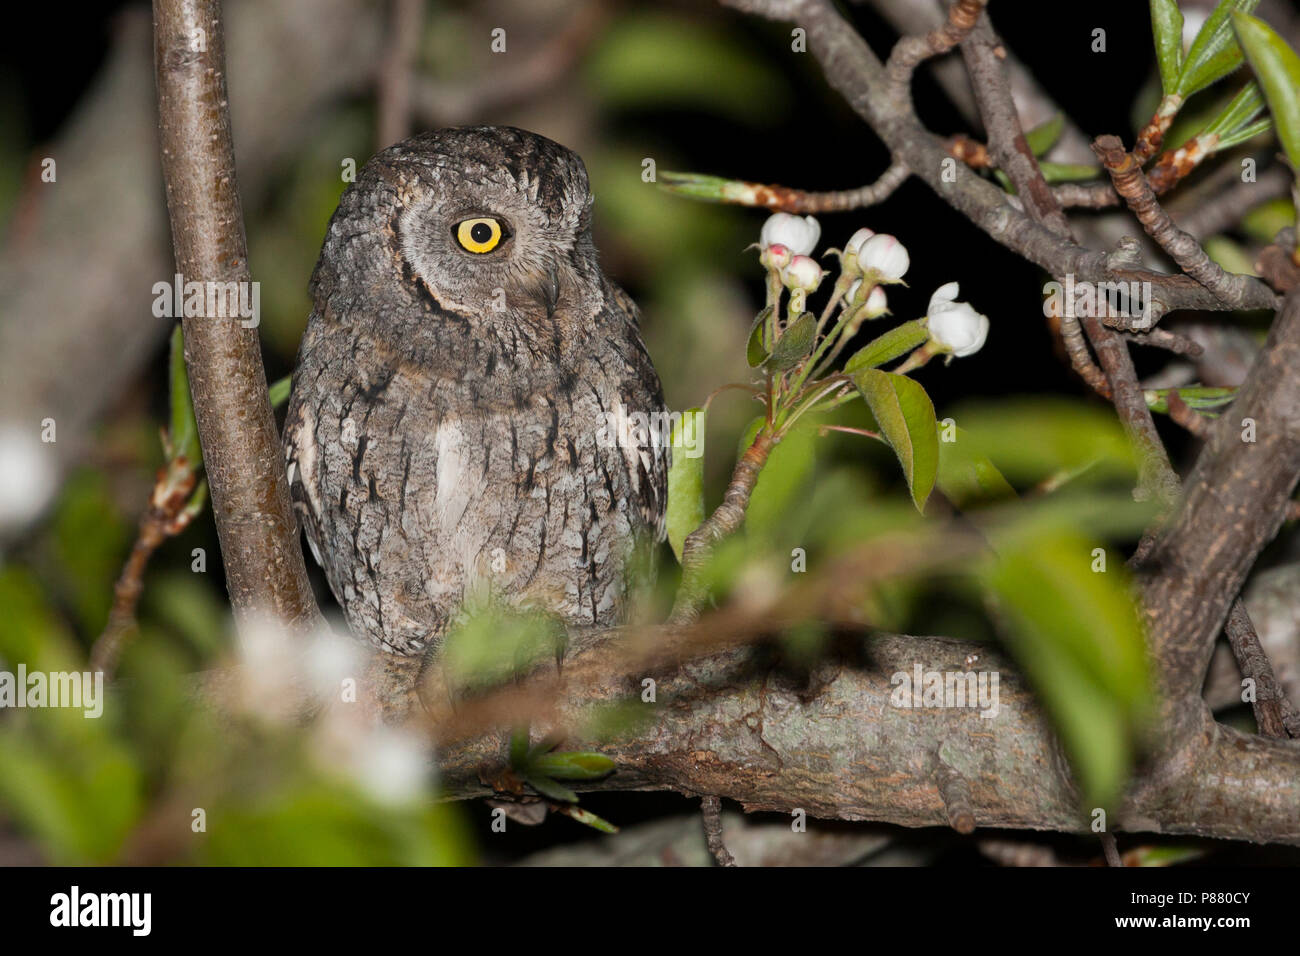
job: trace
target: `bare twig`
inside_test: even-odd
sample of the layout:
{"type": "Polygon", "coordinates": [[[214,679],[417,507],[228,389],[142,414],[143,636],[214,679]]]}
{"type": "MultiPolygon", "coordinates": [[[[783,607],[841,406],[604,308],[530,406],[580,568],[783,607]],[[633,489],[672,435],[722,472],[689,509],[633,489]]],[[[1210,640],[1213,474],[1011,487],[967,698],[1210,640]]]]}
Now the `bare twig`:
{"type": "Polygon", "coordinates": [[[1183,213],[1173,213],[1177,225],[1185,232],[1200,239],[1222,232],[1237,224],[1250,209],[1271,200],[1288,195],[1294,180],[1289,171],[1278,164],[1260,173],[1256,180],[1249,182],[1241,180],[1238,170],[1228,167],[1232,174],[1227,184],[1200,198],[1196,204],[1183,213]]]}
{"type": "Polygon", "coordinates": [[[1098,138],[1094,143],[1094,149],[1112,179],[1115,189],[1124,199],[1145,230],[1169,255],[1182,270],[1224,302],[1237,302],[1239,308],[1276,309],[1277,299],[1265,285],[1253,277],[1227,273],[1209,258],[1194,237],[1180,230],[1158,202],[1135,157],[1124,150],[1118,137],[1107,135],[1098,138]]]}
{"type": "Polygon", "coordinates": [[[193,467],[182,458],[177,458],[159,470],[149,506],[140,520],[136,540],[114,588],[114,598],[106,627],[92,647],[90,658],[91,669],[111,676],[127,638],[136,628],[136,608],[143,589],[143,574],[153,553],[167,538],[180,533],[190,522],[192,515],[186,508],[197,483],[197,476],[193,467]]]}
{"type": "Polygon", "coordinates": [[[1108,867],[1122,867],[1123,863],[1118,851],[1117,844],[1114,836],[1109,830],[1103,830],[1100,834],[1100,841],[1102,845],[1104,856],[1108,867]]]}
{"type": "Polygon", "coordinates": [[[807,214],[846,211],[868,207],[884,201],[911,175],[905,164],[892,163],[874,183],[854,189],[838,191],[814,192],[778,185],[707,177],[710,186],[707,192],[689,188],[694,176],[663,172],[660,177],[661,185],[687,193],[699,199],[793,213],[807,214]]]}
{"type": "Polygon", "coordinates": [[[1174,353],[1195,358],[1200,357],[1204,354],[1204,346],[1192,339],[1161,328],[1153,328],[1144,332],[1133,332],[1123,331],[1119,333],[1124,340],[1135,344],[1166,349],[1174,353]]]}
{"type": "Polygon", "coordinates": [[[1209,426],[1207,420],[1184,402],[1177,390],[1171,390],[1167,395],[1169,418],[1198,438],[1204,438],[1209,426]]]}
{"type": "Polygon", "coordinates": [[[941,756],[936,758],[936,765],[934,775],[950,826],[960,834],[971,834],[976,826],[969,783],[965,778],[946,763],[941,756]]]}
{"type": "MultiPolygon", "coordinates": [[[[233,608],[241,623],[256,615],[266,615],[295,628],[311,627],[319,618],[297,537],[256,328],[243,327],[239,318],[194,316],[183,319],[186,365],[233,608]]],[[[218,0],[154,0],[155,40],[162,160],[177,269],[187,281],[250,282],[246,246],[234,164],[226,86],[223,24],[218,0]]]]}
{"type": "Polygon", "coordinates": [[[765,427],[760,429],[754,441],[737,463],[721,504],[701,525],[687,536],[683,546],[681,582],[668,623],[678,627],[698,620],[700,609],[708,597],[704,574],[713,546],[740,527],[755,484],[774,443],[771,432],[765,427]]]}
{"type": "Polygon", "coordinates": [[[389,0],[389,35],[380,62],[379,73],[377,146],[383,148],[406,138],[410,132],[415,68],[424,15],[424,0],[389,0]]]}
{"type": "Polygon", "coordinates": [[[927,59],[944,53],[956,47],[975,25],[977,19],[984,9],[988,0],[958,0],[949,7],[947,19],[944,25],[921,36],[907,36],[900,39],[892,51],[885,69],[888,80],[897,87],[905,87],[909,85],[913,73],[918,65],[927,59]]]}
{"type": "Polygon", "coordinates": [[[723,823],[721,815],[721,801],[717,796],[707,795],[702,798],[701,805],[702,818],[707,844],[710,852],[719,865],[725,867],[736,867],[736,861],[724,843],[723,823]]]}
{"type": "Polygon", "coordinates": [[[1258,635],[1242,602],[1236,601],[1230,611],[1224,628],[1243,677],[1250,679],[1255,683],[1252,707],[1259,731],[1262,735],[1279,738],[1300,736],[1300,721],[1275,675],[1270,660],[1260,644],[1258,635]],[[1290,726],[1286,720],[1287,711],[1292,719],[1290,726]]]}
{"type": "Polygon", "coordinates": [[[977,102],[989,139],[988,148],[996,166],[1011,180],[1029,215],[1059,235],[1070,236],[1070,228],[1062,211],[1044,178],[1035,157],[1026,140],[1011,92],[1005,64],[998,54],[1001,44],[990,25],[987,14],[981,12],[976,23],[962,42],[963,54],[972,79],[977,102]]]}

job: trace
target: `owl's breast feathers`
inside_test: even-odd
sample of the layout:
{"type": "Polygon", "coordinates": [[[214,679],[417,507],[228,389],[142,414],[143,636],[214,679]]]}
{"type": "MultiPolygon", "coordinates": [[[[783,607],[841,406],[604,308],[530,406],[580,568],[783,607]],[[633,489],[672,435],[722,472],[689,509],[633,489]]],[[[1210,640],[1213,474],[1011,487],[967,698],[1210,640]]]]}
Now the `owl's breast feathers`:
{"type": "Polygon", "coordinates": [[[635,306],[622,290],[605,280],[587,337],[561,350],[530,350],[526,340],[465,339],[464,323],[448,323],[441,357],[426,361],[418,348],[398,349],[363,323],[341,322],[326,310],[313,311],[300,355],[285,427],[284,448],[291,492],[309,542],[356,634],[397,653],[420,653],[454,620],[467,595],[484,587],[518,605],[540,605],[572,623],[605,626],[622,622],[628,606],[628,572],[639,543],[664,538],[669,454],[665,435],[655,430],[634,442],[610,423],[637,412],[654,421],[667,420],[660,383],[639,331],[635,306]]]}

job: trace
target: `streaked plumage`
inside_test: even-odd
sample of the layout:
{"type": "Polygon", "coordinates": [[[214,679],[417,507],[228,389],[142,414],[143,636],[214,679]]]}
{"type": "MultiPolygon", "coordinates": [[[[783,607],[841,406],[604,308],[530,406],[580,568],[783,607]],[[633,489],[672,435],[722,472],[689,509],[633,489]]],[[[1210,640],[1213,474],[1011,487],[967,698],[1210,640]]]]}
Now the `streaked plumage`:
{"type": "Polygon", "coordinates": [[[344,194],[331,223],[312,282],[315,305],[303,338],[285,425],[284,446],[293,497],[307,537],[355,634],[393,652],[413,655],[438,642],[468,593],[484,586],[512,604],[539,606],[574,624],[618,624],[627,610],[626,566],[636,546],[663,537],[668,450],[654,442],[637,449],[598,440],[607,415],[618,408],[652,414],[663,410],[661,385],[640,336],[634,304],[601,272],[590,233],[591,200],[585,170],[578,156],[545,138],[516,129],[481,127],[425,133],[383,151],[368,163],[344,194]],[[469,253],[470,227],[481,217],[501,223],[512,234],[488,254],[469,253]]]}

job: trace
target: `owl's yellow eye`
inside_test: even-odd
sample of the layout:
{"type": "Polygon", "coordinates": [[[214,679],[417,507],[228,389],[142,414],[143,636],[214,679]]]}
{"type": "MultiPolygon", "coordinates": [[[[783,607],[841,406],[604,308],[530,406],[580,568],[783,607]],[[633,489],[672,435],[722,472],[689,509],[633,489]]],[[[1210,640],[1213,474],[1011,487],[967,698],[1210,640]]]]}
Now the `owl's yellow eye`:
{"type": "Polygon", "coordinates": [[[503,236],[503,229],[499,220],[488,217],[466,219],[456,226],[455,235],[460,245],[469,252],[480,254],[490,252],[500,244],[503,236]]]}

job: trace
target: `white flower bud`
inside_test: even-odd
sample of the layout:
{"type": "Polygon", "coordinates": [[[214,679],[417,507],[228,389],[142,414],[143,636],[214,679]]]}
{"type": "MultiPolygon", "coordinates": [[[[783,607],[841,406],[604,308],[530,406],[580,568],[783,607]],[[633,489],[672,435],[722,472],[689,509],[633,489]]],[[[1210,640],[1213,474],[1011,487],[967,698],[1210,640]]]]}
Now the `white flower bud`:
{"type": "Polygon", "coordinates": [[[844,249],[845,256],[856,256],[863,243],[875,235],[874,231],[868,228],[864,227],[859,229],[851,236],[844,249]]]}
{"type": "Polygon", "coordinates": [[[782,281],[787,288],[813,292],[820,284],[825,272],[815,260],[805,255],[795,255],[790,262],[781,272],[782,281]]]}
{"type": "Polygon", "coordinates": [[[864,274],[873,273],[880,282],[899,282],[910,266],[910,258],[906,249],[896,237],[888,234],[876,234],[866,239],[857,251],[857,264],[864,274]]]}
{"type": "Polygon", "coordinates": [[[807,255],[814,250],[820,235],[820,226],[817,220],[811,216],[801,217],[785,213],[775,213],[767,219],[761,230],[760,245],[764,248],[777,244],[786,245],[794,255],[807,255]]]}
{"type": "Polygon", "coordinates": [[[887,299],[885,291],[882,286],[877,285],[872,289],[867,298],[863,313],[867,319],[874,319],[883,315],[887,310],[887,299]]]}
{"type": "Polygon", "coordinates": [[[950,282],[937,289],[932,296],[928,308],[928,325],[931,341],[937,350],[951,353],[954,357],[965,357],[978,352],[985,342],[989,329],[989,319],[984,315],[976,312],[969,303],[955,301],[960,288],[958,282],[950,282]]]}

